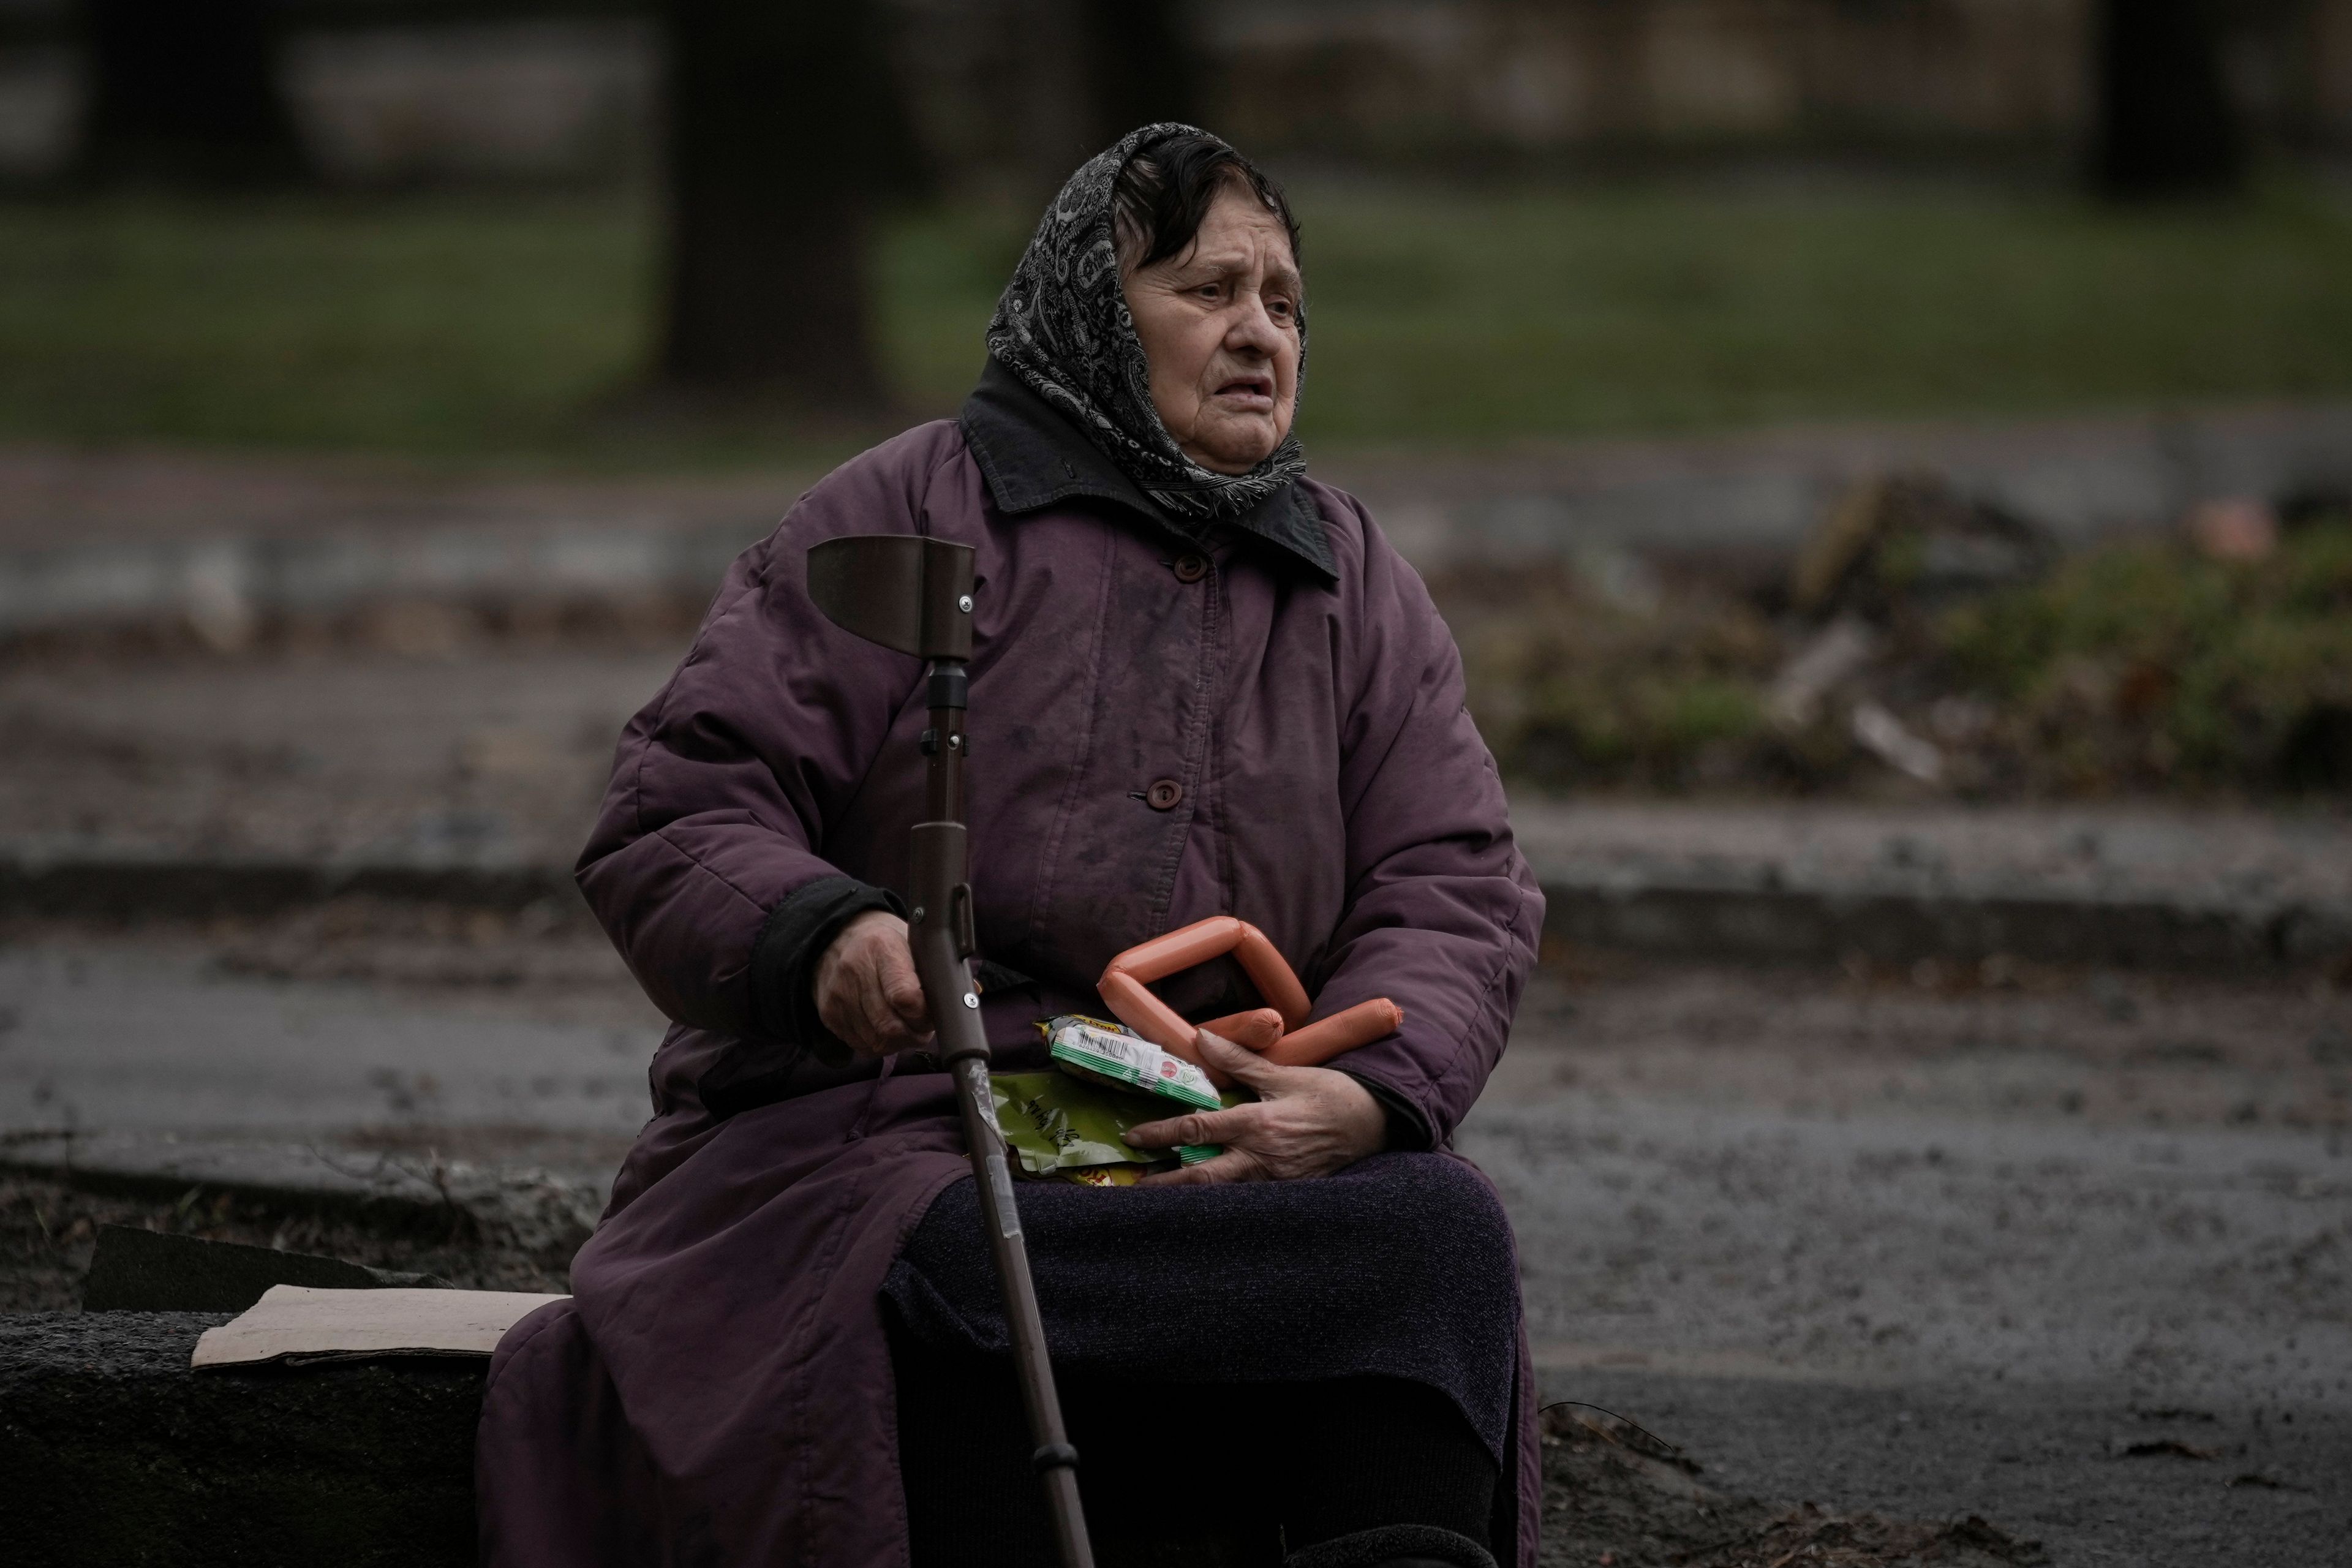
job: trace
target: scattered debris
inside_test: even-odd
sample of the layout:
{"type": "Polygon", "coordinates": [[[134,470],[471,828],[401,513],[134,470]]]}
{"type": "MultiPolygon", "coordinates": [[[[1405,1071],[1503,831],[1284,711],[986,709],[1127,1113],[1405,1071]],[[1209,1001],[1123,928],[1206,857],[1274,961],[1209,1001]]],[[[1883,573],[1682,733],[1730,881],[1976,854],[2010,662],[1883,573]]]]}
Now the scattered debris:
{"type": "Polygon", "coordinates": [[[2126,1444],[2119,1451],[2119,1457],[2130,1458],[2174,1458],[2208,1462],[2219,1457],[2219,1449],[2194,1446],[2174,1438],[2164,1438],[2126,1444]]]}
{"type": "Polygon", "coordinates": [[[1941,783],[1945,773],[1944,757],[1936,746],[1910,732],[1894,714],[1874,700],[1865,700],[1855,704],[1850,721],[1855,740],[1872,753],[1906,775],[1930,785],[1941,783]]]}
{"type": "Polygon", "coordinates": [[[1976,1517],[1944,1522],[1895,1521],[1871,1513],[1840,1514],[1809,1502],[1785,1509],[1714,1490],[1694,1479],[1698,1467],[1684,1451],[1624,1417],[1591,1405],[1554,1405],[1544,1411],[1545,1513],[1541,1563],[1549,1568],[1601,1563],[1612,1568],[2028,1568],[2047,1562],[2037,1542],[2019,1540],[1976,1517]]]}
{"type": "Polygon", "coordinates": [[[2212,560],[2229,562],[2258,562],[2270,556],[2277,548],[2280,536],[2279,520],[2269,505],[2258,499],[2239,497],[2210,500],[2194,506],[2184,521],[2184,532],[2200,553],[2212,560]]]}
{"type": "Polygon", "coordinates": [[[1680,1568],[1888,1568],[1931,1563],[1980,1568],[2047,1562],[2037,1542],[2014,1539],[1977,1516],[1942,1524],[1886,1520],[1874,1514],[1838,1515],[1808,1503],[1773,1517],[1748,1539],[1677,1559],[1680,1568]]]}
{"type": "Polygon", "coordinates": [[[1578,547],[1571,553],[1571,568],[1579,582],[1609,604],[1641,615],[1654,614],[1662,602],[1663,589],[1657,571],[1641,554],[1614,543],[1593,542],[1578,547]]]}
{"type": "Polygon", "coordinates": [[[1631,1420],[1603,1407],[1579,1401],[1559,1401],[1543,1408],[1543,1427],[1548,1438],[1567,1435],[1580,1440],[1590,1436],[1693,1475],[1698,1474],[1702,1467],[1679,1446],[1665,1441],[1631,1420]]]}
{"type": "Polygon", "coordinates": [[[1787,576],[1768,579],[1735,563],[1649,563],[1618,553],[1552,563],[1456,568],[1431,584],[1464,648],[1471,709],[1507,773],[1544,787],[1939,794],[1974,799],[2227,792],[2352,796],[2352,506],[2333,495],[2208,503],[2175,534],[2116,540],[2061,558],[2049,534],[2029,521],[1922,476],[1892,476],[1858,484],[1826,518],[1787,576]]]}
{"type": "Polygon", "coordinates": [[[2056,545],[2047,531],[2004,508],[1963,495],[1939,476],[1914,473],[1871,478],[1853,487],[1801,546],[1790,580],[1790,605],[1800,615],[1814,620],[1843,612],[1886,625],[1961,597],[2039,578],[2056,559],[2056,545]]]}
{"type": "Polygon", "coordinates": [[[1845,616],[1833,619],[1807,640],[1773,678],[1767,706],[1775,721],[1790,731],[1802,731],[1816,722],[1827,696],[1862,672],[1878,650],[1883,639],[1860,616],[1845,616]]]}

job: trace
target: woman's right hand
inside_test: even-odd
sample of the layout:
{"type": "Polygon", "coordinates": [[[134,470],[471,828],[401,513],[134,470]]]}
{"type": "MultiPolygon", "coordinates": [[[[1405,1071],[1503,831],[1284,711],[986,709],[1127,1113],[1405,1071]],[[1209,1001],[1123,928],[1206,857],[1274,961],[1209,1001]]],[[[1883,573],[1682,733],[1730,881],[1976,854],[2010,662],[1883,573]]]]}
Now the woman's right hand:
{"type": "Polygon", "coordinates": [[[880,1056],[929,1045],[934,1030],[910,952],[906,921],[886,911],[871,910],[852,919],[841,928],[818,962],[813,984],[819,1017],[828,1029],[859,1054],[880,1056]]]}

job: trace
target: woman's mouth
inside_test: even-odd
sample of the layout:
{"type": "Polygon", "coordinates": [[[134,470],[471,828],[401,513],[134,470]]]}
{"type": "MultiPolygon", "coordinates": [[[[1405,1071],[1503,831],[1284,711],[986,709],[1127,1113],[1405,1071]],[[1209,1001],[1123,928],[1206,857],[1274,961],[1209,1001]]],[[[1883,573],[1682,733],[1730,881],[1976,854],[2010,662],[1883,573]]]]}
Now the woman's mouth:
{"type": "Polygon", "coordinates": [[[1218,385],[1213,395],[1218,400],[1239,405],[1245,408],[1271,410],[1274,398],[1274,381],[1270,375],[1245,375],[1232,378],[1218,385]]]}

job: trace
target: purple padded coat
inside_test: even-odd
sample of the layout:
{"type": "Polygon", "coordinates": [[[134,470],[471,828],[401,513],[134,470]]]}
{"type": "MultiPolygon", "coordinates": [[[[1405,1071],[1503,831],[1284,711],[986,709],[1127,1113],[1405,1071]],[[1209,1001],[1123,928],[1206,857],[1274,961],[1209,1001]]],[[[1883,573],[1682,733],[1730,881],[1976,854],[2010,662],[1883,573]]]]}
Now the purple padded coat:
{"type": "MultiPolygon", "coordinates": [[[[1381,994],[1402,1005],[1403,1030],[1339,1061],[1388,1107],[1392,1142],[1442,1149],[1496,1065],[1536,948],[1544,904],[1509,830],[1500,778],[1466,711],[1459,654],[1421,582],[1352,497],[1303,479],[1240,518],[1195,534],[1165,517],[1043,401],[993,365],[959,419],[916,427],[834,471],[732,567],[680,668],[625,731],[604,806],[578,868],[583,892],[646,992],[674,1021],[650,1068],[653,1114],[619,1173],[610,1209],[572,1267],[575,1295],[518,1323],[493,1359],[477,1455],[484,1563],[501,1568],[661,1563],[903,1568],[908,1546],[880,1287],[906,1237],[943,1186],[968,1173],[948,1079],[925,1058],[850,1061],[814,1016],[808,973],[835,928],[906,883],[908,830],[922,805],[920,667],[831,626],[806,596],[805,550],[836,534],[908,531],[967,542],[978,550],[968,810],[985,1020],[1003,1067],[1031,1065],[1038,1016],[1100,1007],[1092,983],[1113,953],[1189,921],[1229,912],[1257,924],[1300,973],[1320,1016],[1381,994]]],[[[1516,1561],[1533,1568],[1538,1488],[1532,1389],[1522,1332],[1507,1486],[1517,1483],[1516,1561]]],[[[1238,967],[1220,963],[1159,987],[1188,1016],[1209,1017],[1256,1002],[1238,967]]]]}

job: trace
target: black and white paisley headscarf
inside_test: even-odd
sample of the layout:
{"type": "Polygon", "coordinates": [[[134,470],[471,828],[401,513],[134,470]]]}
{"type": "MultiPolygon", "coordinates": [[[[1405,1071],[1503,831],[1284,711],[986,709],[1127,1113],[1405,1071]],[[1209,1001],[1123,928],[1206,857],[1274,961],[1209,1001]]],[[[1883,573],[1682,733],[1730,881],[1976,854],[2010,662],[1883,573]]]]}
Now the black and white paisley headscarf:
{"type": "MultiPolygon", "coordinates": [[[[1268,457],[1244,474],[1223,476],[1187,458],[1159,416],[1150,394],[1150,370],[1124,294],[1114,237],[1113,190],[1129,160],[1171,136],[1205,134],[1181,123],[1162,122],[1138,129],[1077,169],[1050,205],[1004,291],[987,330],[988,353],[1066,416],[1151,499],[1180,518],[1228,517],[1245,511],[1305,472],[1305,458],[1294,433],[1268,457]]],[[[1299,382],[1304,380],[1306,320],[1303,307],[1297,316],[1301,347],[1299,382]]]]}

